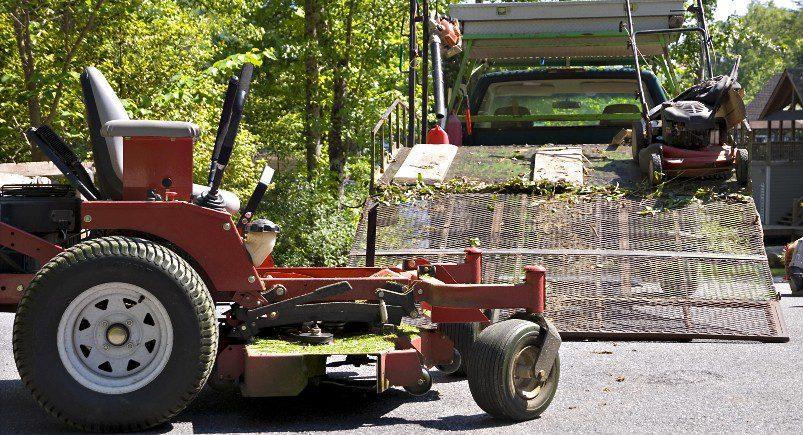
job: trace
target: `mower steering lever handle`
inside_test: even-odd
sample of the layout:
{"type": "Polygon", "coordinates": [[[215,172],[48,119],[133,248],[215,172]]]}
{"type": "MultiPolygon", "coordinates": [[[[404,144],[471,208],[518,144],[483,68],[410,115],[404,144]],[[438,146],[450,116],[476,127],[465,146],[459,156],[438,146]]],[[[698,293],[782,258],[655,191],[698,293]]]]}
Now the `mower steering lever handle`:
{"type": "Polygon", "coordinates": [[[220,155],[222,146],[228,130],[232,113],[232,108],[239,85],[239,78],[233,75],[229,81],[220,120],[217,131],[215,143],[212,155],[207,183],[210,185],[214,179],[215,171],[220,155]]]}
{"type": "Polygon", "coordinates": [[[245,63],[240,73],[237,85],[237,90],[233,97],[231,108],[231,114],[220,149],[220,153],[216,161],[213,161],[213,167],[210,168],[210,172],[215,172],[210,178],[210,193],[216,194],[222,182],[222,177],[228,163],[233,150],[233,145],[239,130],[239,125],[242,118],[243,111],[250,89],[250,85],[254,68],[252,64],[245,63]]]}

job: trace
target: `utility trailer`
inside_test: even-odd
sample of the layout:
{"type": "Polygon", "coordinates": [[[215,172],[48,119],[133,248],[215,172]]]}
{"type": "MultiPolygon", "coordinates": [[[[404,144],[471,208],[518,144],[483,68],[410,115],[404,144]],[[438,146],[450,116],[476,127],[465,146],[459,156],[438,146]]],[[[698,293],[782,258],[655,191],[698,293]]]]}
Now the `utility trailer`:
{"type": "MultiPolygon", "coordinates": [[[[562,336],[583,339],[671,339],[720,338],[788,341],[774,292],[754,204],[748,197],[744,202],[716,199],[706,205],[661,205],[662,201],[692,196],[697,189],[739,193],[739,186],[727,179],[699,180],[667,186],[661,195],[646,194],[640,167],[632,161],[631,148],[610,143],[616,131],[631,129],[643,119],[639,88],[650,109],[669,101],[656,76],[646,71],[636,74],[635,57],[628,47],[632,34],[638,33],[638,50],[665,71],[667,89],[677,91],[665,46],[677,38],[683,24],[684,2],[633,1],[630,8],[632,20],[628,20],[627,0],[614,1],[469,4],[451,4],[448,17],[437,15],[424,21],[425,35],[436,34],[424,48],[433,54],[433,62],[421,62],[424,77],[432,67],[434,96],[425,81],[421,124],[427,126],[432,112],[447,134],[446,142],[473,146],[459,146],[443,178],[445,187],[473,182],[493,193],[439,193],[399,204],[388,203],[387,197],[366,206],[351,255],[351,265],[386,265],[415,250],[434,262],[456,258],[459,241],[474,240],[486,249],[485,280],[491,282],[511,282],[519,278],[518,265],[534,262],[549,267],[551,290],[547,311],[554,314],[562,336]],[[574,198],[570,201],[521,193],[519,178],[533,178],[534,159],[545,142],[580,145],[587,162],[577,159],[588,178],[589,190],[618,185],[631,191],[630,197],[574,198]],[[549,102],[547,109],[513,114],[499,113],[482,107],[488,90],[497,85],[502,96],[553,97],[539,85],[550,81],[574,81],[578,85],[549,102]],[[595,83],[615,83],[628,98],[591,113],[571,112],[593,92],[595,83]],[[596,17],[577,5],[597,5],[596,17]],[[504,195],[505,183],[512,181],[513,191],[504,195]],[[410,235],[402,240],[392,235],[400,232],[410,235]],[[602,33],[599,22],[611,27],[602,33]],[[556,55],[551,45],[562,48],[556,55]]],[[[408,148],[401,148],[376,181],[379,190],[391,183],[408,156],[408,148]]],[[[457,345],[471,341],[481,326],[455,325],[448,333],[457,345]]],[[[413,117],[413,94],[409,94],[408,115],[413,117]]],[[[428,2],[423,2],[423,16],[429,16],[428,2]]],[[[384,154],[375,145],[371,150],[377,157],[384,154]]],[[[406,144],[415,143],[409,133],[406,144]]]]}

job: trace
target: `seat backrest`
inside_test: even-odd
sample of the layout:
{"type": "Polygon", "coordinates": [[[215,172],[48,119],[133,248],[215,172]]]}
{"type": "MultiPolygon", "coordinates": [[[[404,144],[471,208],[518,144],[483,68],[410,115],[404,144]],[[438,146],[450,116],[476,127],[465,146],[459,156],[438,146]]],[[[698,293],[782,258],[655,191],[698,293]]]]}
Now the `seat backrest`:
{"type": "MultiPolygon", "coordinates": [[[[532,114],[527,107],[518,105],[518,102],[514,100],[512,105],[500,107],[494,111],[494,115],[501,115],[524,116],[532,114]]],[[[533,126],[533,122],[523,122],[497,121],[491,123],[491,128],[496,129],[521,128],[528,128],[533,126]]]]}
{"type": "Polygon", "coordinates": [[[121,102],[101,72],[93,67],[87,67],[81,77],[82,92],[87,114],[86,118],[89,129],[98,187],[102,195],[107,199],[118,200],[122,198],[123,189],[122,185],[123,173],[123,139],[119,137],[110,137],[106,138],[101,135],[101,129],[106,122],[113,120],[128,120],[129,118],[121,102]]]}
{"type": "MultiPolygon", "coordinates": [[[[640,113],[639,107],[634,104],[626,103],[608,104],[603,110],[602,114],[628,114],[632,113],[636,114],[640,113]]],[[[614,126],[627,128],[631,126],[632,121],[626,121],[606,120],[604,119],[599,121],[599,126],[614,126]]]]}

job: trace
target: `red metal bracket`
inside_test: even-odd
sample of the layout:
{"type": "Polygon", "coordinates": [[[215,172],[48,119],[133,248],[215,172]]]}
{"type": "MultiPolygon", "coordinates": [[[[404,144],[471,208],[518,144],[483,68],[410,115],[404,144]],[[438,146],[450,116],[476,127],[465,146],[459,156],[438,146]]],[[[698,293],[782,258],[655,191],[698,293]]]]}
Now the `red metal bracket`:
{"type": "Polygon", "coordinates": [[[42,264],[45,263],[63,251],[63,248],[13,226],[0,222],[0,245],[24,254],[35,259],[42,264]]]}
{"type": "Polygon", "coordinates": [[[33,278],[34,275],[30,274],[0,274],[0,306],[5,305],[16,306],[19,302],[25,289],[33,278]]]}
{"type": "Polygon", "coordinates": [[[506,308],[524,308],[533,313],[543,313],[545,306],[545,269],[538,266],[526,266],[525,271],[525,279],[523,283],[513,285],[495,284],[445,284],[441,282],[424,278],[414,283],[418,299],[425,301],[434,307],[499,309],[506,308]]]}
{"type": "Polygon", "coordinates": [[[219,353],[216,360],[217,368],[217,375],[220,381],[233,381],[238,379],[244,372],[244,367],[246,354],[244,345],[230,345],[223,348],[219,353]]]}
{"type": "Polygon", "coordinates": [[[211,210],[181,201],[164,202],[132,201],[94,201],[82,203],[83,228],[91,229],[128,230],[152,235],[168,241],[184,251],[198,263],[213,284],[214,290],[221,292],[233,292],[240,291],[259,292],[265,290],[262,283],[232,219],[228,213],[211,210]]]}
{"type": "Polygon", "coordinates": [[[379,354],[377,365],[377,386],[379,393],[391,386],[411,386],[416,385],[421,377],[421,358],[417,349],[396,350],[390,351],[379,354]]]}

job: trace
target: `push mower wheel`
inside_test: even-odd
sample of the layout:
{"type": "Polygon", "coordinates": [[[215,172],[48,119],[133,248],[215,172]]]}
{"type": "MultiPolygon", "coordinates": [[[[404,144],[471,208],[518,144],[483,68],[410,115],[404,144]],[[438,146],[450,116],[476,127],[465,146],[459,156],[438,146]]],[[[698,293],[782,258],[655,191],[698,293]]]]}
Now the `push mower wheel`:
{"type": "Polygon", "coordinates": [[[215,361],[218,335],[213,303],[204,282],[187,262],[168,248],[146,240],[126,237],[103,237],[82,242],[61,253],[42,267],[26,291],[19,305],[13,329],[13,345],[15,361],[22,381],[42,408],[60,421],[77,429],[108,432],[143,430],[165,422],[185,408],[205,384],[215,361]]]}
{"type": "Polygon", "coordinates": [[[460,355],[461,359],[461,363],[455,367],[451,365],[447,366],[436,366],[440,371],[457,376],[465,376],[467,362],[469,358],[473,344],[480,332],[481,328],[481,323],[441,323],[438,327],[454,344],[455,349],[460,355]]]}
{"type": "Polygon", "coordinates": [[[645,125],[643,120],[633,121],[631,132],[631,153],[633,161],[638,162],[639,160],[639,154],[641,150],[645,148],[647,141],[645,134],[645,125]]]}
{"type": "Polygon", "coordinates": [[[480,333],[473,347],[467,371],[470,390],[477,404],[486,412],[495,418],[518,421],[532,420],[542,414],[552,401],[556,392],[560,374],[559,359],[557,355],[549,375],[533,373],[535,363],[540,352],[539,343],[540,326],[532,322],[519,319],[511,319],[490,325],[480,333]]]}
{"type": "Polygon", "coordinates": [[[749,155],[747,149],[736,149],[735,167],[736,177],[738,185],[742,187],[746,187],[750,181],[749,176],[749,155]]]}
{"type": "Polygon", "coordinates": [[[650,156],[650,160],[648,163],[648,179],[650,187],[656,187],[662,183],[664,174],[663,173],[662,162],[660,153],[652,153],[650,156]]]}

